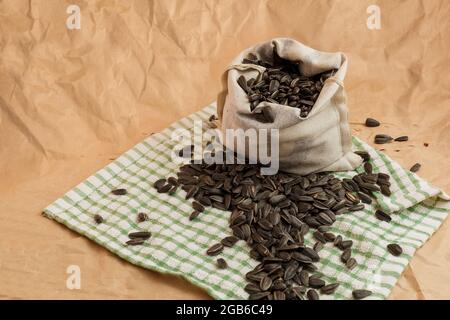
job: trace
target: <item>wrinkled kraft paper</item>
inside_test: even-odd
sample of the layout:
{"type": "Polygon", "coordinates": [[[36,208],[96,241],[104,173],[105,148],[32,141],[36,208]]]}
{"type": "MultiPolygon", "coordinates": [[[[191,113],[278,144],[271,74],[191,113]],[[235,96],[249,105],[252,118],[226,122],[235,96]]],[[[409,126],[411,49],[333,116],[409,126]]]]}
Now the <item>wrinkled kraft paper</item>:
{"type": "MultiPolygon", "coordinates": [[[[229,63],[244,48],[278,37],[289,37],[322,51],[345,52],[350,62],[345,80],[351,133],[372,144],[375,133],[386,133],[394,136],[409,135],[410,141],[376,146],[407,169],[417,162],[422,164],[419,175],[450,193],[449,165],[450,151],[450,113],[448,92],[450,75],[446,70],[450,64],[450,2],[446,0],[360,0],[332,1],[312,0],[290,1],[230,0],[149,1],[15,0],[0,2],[0,232],[0,299],[15,298],[180,299],[209,298],[203,291],[184,280],[135,267],[81,236],[41,216],[42,209],[153,132],[157,132],[215,100],[221,88],[220,78],[229,63]],[[66,286],[68,266],[79,265],[81,272],[81,290],[69,290],[66,286]],[[80,30],[67,30],[66,25],[68,5],[80,6],[81,26],[80,30]],[[369,29],[366,22],[372,14],[366,11],[375,3],[380,9],[381,29],[369,29]],[[380,128],[367,128],[362,124],[368,115],[383,122],[380,128]]],[[[415,255],[391,294],[390,299],[450,299],[450,219],[445,223],[415,255]]]]}
{"type": "MultiPolygon", "coordinates": [[[[347,70],[347,57],[342,53],[329,53],[315,50],[295,40],[286,38],[276,38],[244,50],[232,61],[231,65],[223,75],[225,87],[218,97],[218,113],[222,128],[222,132],[225,137],[227,129],[255,129],[259,130],[264,129],[269,132],[274,129],[278,130],[279,136],[279,166],[281,170],[303,175],[321,171],[345,171],[352,170],[361,164],[362,159],[351,151],[351,135],[348,123],[348,114],[347,103],[343,83],[347,70]],[[260,103],[252,111],[246,92],[237,84],[237,79],[242,75],[248,80],[252,78],[260,79],[260,75],[265,71],[264,67],[251,64],[242,64],[243,59],[249,54],[255,54],[259,59],[271,61],[273,57],[274,51],[283,59],[298,63],[300,73],[307,76],[312,76],[326,71],[337,70],[334,74],[326,80],[322,89],[310,113],[304,118],[300,116],[300,109],[265,101],[260,103]],[[274,121],[269,122],[262,122],[255,117],[255,113],[261,113],[264,108],[274,121]]],[[[239,153],[248,155],[245,144],[236,142],[236,138],[231,141],[224,139],[226,145],[239,153]]],[[[266,139],[258,139],[258,149],[266,148],[266,139]]],[[[262,154],[259,149],[257,155],[262,154]]]]}

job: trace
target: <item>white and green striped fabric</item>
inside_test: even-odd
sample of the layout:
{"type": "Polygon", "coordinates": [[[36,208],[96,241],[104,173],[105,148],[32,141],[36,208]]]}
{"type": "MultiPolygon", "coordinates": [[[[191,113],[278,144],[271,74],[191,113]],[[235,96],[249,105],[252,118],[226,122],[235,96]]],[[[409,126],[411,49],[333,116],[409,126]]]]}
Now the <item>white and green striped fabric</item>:
{"type": "MultiPolygon", "coordinates": [[[[153,135],[136,146],[71,190],[44,210],[44,215],[61,223],[92,240],[133,264],[152,270],[181,276],[205,290],[213,297],[219,299],[246,299],[249,295],[243,290],[246,283],[244,275],[258,263],[249,258],[249,247],[241,240],[232,248],[226,248],[221,255],[230,266],[226,269],[216,269],[216,257],[205,256],[205,251],[213,244],[230,234],[228,226],[229,213],[208,207],[195,221],[187,220],[192,211],[191,202],[184,200],[185,192],[179,189],[175,195],[158,194],[152,186],[153,182],[176,174],[178,165],[171,160],[172,147],[177,143],[171,140],[171,133],[178,128],[192,129],[194,120],[207,120],[216,110],[214,104],[181,120],[161,132],[153,135]],[[148,229],[152,234],[152,238],[142,246],[125,246],[129,232],[148,229]],[[149,221],[137,225],[136,218],[139,212],[146,212],[151,217],[149,221]],[[117,188],[126,188],[129,194],[121,196],[113,196],[110,191],[117,188]],[[104,223],[96,225],[93,218],[96,213],[104,217],[104,223]]],[[[340,261],[340,251],[331,245],[326,247],[320,252],[321,260],[317,265],[326,282],[340,282],[340,287],[333,295],[320,297],[324,299],[350,299],[352,289],[368,289],[373,291],[372,299],[383,299],[387,297],[416,250],[426,242],[445,220],[450,209],[450,199],[443,192],[407,170],[382,153],[378,152],[358,138],[353,138],[354,150],[367,150],[372,157],[371,161],[375,172],[384,172],[390,174],[392,196],[388,198],[378,193],[377,203],[360,211],[338,216],[332,231],[354,241],[352,252],[358,263],[357,267],[349,272],[340,261]],[[393,242],[401,245],[405,252],[399,257],[393,257],[386,251],[386,245],[393,242]],[[375,219],[374,213],[378,207],[392,214],[393,219],[389,224],[375,219]]],[[[340,177],[351,177],[355,172],[336,174],[340,177]]],[[[309,246],[314,242],[308,234],[305,240],[309,246]]]]}

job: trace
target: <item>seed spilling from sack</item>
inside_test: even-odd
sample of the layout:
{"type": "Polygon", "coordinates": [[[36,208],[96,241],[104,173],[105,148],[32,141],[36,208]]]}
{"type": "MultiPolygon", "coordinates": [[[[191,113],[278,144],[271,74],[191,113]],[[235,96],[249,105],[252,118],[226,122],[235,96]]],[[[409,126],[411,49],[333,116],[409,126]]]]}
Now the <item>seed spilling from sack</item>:
{"type": "MultiPolygon", "coordinates": [[[[293,299],[319,299],[319,294],[315,289],[324,294],[332,294],[339,284],[328,284],[318,276],[316,263],[320,261],[319,251],[324,247],[333,243],[342,251],[342,262],[349,271],[357,266],[357,261],[351,256],[352,240],[344,240],[341,236],[330,232],[330,228],[336,220],[337,216],[364,209],[363,199],[366,204],[384,186],[389,189],[389,175],[372,172],[371,164],[366,165],[366,172],[355,175],[352,179],[339,179],[328,173],[315,173],[304,176],[281,172],[274,175],[261,175],[261,165],[233,164],[225,164],[191,163],[180,167],[176,181],[186,193],[186,199],[193,198],[194,212],[190,215],[197,217],[202,210],[203,214],[210,214],[209,207],[231,212],[229,219],[229,225],[233,235],[228,236],[210,247],[205,253],[210,256],[217,256],[240,240],[245,241],[250,248],[250,257],[260,262],[254,269],[246,274],[247,285],[244,290],[250,294],[249,299],[270,299],[274,300],[293,299]],[[310,231],[317,241],[312,249],[305,244],[304,238],[310,231]]],[[[154,186],[160,189],[167,184],[163,181],[154,186]]],[[[370,161],[368,153],[359,152],[370,161]]]]}
{"type": "MultiPolygon", "coordinates": [[[[276,50],[273,51],[273,60],[261,60],[251,53],[242,63],[264,66],[266,70],[256,78],[252,78],[247,80],[244,76],[240,76],[237,81],[240,87],[244,90],[248,97],[252,111],[262,102],[267,102],[296,108],[300,109],[300,117],[307,117],[317,99],[326,79],[333,75],[336,70],[332,70],[311,76],[307,76],[300,73],[298,64],[281,58],[277,54],[276,50]]],[[[256,118],[263,122],[274,122],[269,109],[263,108],[260,113],[256,113],[256,118]]]]}

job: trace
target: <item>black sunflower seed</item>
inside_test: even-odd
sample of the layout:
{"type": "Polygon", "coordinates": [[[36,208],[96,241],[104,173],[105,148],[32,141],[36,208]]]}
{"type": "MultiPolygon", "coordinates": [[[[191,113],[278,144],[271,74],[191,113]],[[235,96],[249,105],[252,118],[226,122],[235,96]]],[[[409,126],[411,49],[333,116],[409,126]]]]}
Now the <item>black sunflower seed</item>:
{"type": "Polygon", "coordinates": [[[358,192],[358,196],[359,198],[363,203],[370,204],[372,203],[372,198],[364,193],[360,192],[358,192]]]}
{"type": "Polygon", "coordinates": [[[207,250],[206,254],[210,256],[214,256],[220,254],[223,250],[223,245],[220,243],[216,243],[207,250]]]}
{"type": "Polygon", "coordinates": [[[391,216],[384,212],[380,210],[377,210],[375,213],[376,218],[382,221],[389,222],[392,220],[391,216]]]}
{"type": "Polygon", "coordinates": [[[138,232],[133,232],[128,235],[129,238],[132,239],[147,239],[151,237],[151,232],[144,231],[140,231],[138,232]]]}
{"type": "Polygon", "coordinates": [[[380,192],[384,195],[388,197],[392,194],[391,193],[389,186],[385,184],[381,184],[380,188],[380,192]]]}
{"type": "Polygon", "coordinates": [[[189,219],[191,221],[198,217],[200,213],[199,211],[195,210],[190,214],[189,219]]]}
{"type": "Polygon", "coordinates": [[[98,224],[102,223],[104,220],[102,216],[98,214],[97,213],[94,217],[95,222],[98,224]]]}
{"type": "Polygon", "coordinates": [[[192,204],[192,206],[194,209],[195,210],[201,212],[203,212],[205,209],[203,205],[202,205],[198,202],[194,201],[192,204]]]}
{"type": "Polygon", "coordinates": [[[330,284],[323,286],[320,290],[320,292],[323,294],[330,295],[334,293],[339,286],[339,283],[332,283],[334,284],[330,284]]]}
{"type": "Polygon", "coordinates": [[[272,279],[270,277],[266,276],[262,278],[259,284],[260,288],[262,291],[266,291],[269,290],[272,285],[272,279]]]}
{"type": "Polygon", "coordinates": [[[354,205],[348,208],[348,210],[352,211],[356,211],[363,210],[364,208],[364,204],[356,204],[358,205],[354,205]]]}
{"type": "Polygon", "coordinates": [[[344,250],[341,256],[341,261],[345,263],[350,259],[351,255],[351,250],[352,249],[348,248],[344,250]]]}
{"type": "Polygon", "coordinates": [[[158,190],[159,189],[164,185],[166,184],[166,179],[163,178],[158,180],[153,184],[154,188],[158,190]]]}
{"type": "Polygon", "coordinates": [[[354,258],[350,258],[346,263],[346,267],[351,270],[357,265],[357,261],[354,258]]]}
{"type": "Polygon", "coordinates": [[[136,245],[140,245],[144,243],[145,241],[145,239],[141,238],[134,238],[136,239],[131,239],[126,242],[126,244],[132,246],[136,245]]]}
{"type": "Polygon", "coordinates": [[[409,137],[408,139],[408,136],[400,136],[396,138],[393,140],[400,142],[408,141],[409,137]]]}
{"type": "Polygon", "coordinates": [[[366,162],[370,160],[370,156],[368,152],[364,151],[355,151],[354,153],[358,155],[362,158],[364,162],[366,162]]]}
{"type": "Polygon", "coordinates": [[[233,247],[235,243],[237,243],[239,240],[240,239],[234,236],[228,236],[221,240],[222,245],[228,247],[233,247]]]}
{"type": "Polygon", "coordinates": [[[319,300],[319,296],[316,290],[312,289],[309,289],[307,292],[307,298],[310,300],[319,300]]]}
{"type": "Polygon", "coordinates": [[[117,195],[125,195],[127,194],[127,190],[122,188],[118,189],[116,189],[111,191],[112,194],[117,195]]]}
{"type": "Polygon", "coordinates": [[[146,221],[150,220],[149,219],[148,215],[145,213],[142,212],[138,213],[137,217],[137,221],[138,223],[146,221]]]}
{"type": "Polygon", "coordinates": [[[319,241],[325,244],[326,243],[328,242],[324,235],[321,232],[317,231],[313,233],[314,238],[319,241]]]}
{"type": "Polygon", "coordinates": [[[166,184],[164,185],[158,189],[156,190],[160,193],[165,193],[169,192],[172,188],[173,186],[170,184],[166,184]]]}
{"type": "Polygon", "coordinates": [[[188,192],[187,190],[186,197],[184,198],[188,199],[193,197],[197,193],[199,189],[198,186],[194,185],[190,187],[189,186],[188,192]]]}
{"type": "Polygon", "coordinates": [[[174,186],[177,186],[178,184],[178,180],[174,177],[169,177],[167,180],[168,183],[174,186]]]}
{"type": "Polygon", "coordinates": [[[357,289],[359,290],[353,290],[352,295],[354,299],[358,300],[363,299],[371,295],[372,293],[371,291],[362,289],[357,289]]]}
{"type": "Polygon", "coordinates": [[[348,248],[351,248],[353,244],[353,241],[351,240],[342,240],[339,245],[339,248],[342,250],[344,250],[348,248]]]}
{"type": "Polygon", "coordinates": [[[340,235],[338,235],[335,239],[333,243],[335,246],[340,247],[342,240],[342,236],[340,235]]]}
{"type": "Polygon", "coordinates": [[[387,245],[387,248],[390,253],[395,256],[400,256],[403,252],[403,250],[400,245],[393,243],[387,245]]]}
{"type": "Polygon", "coordinates": [[[218,258],[216,262],[218,268],[221,269],[226,269],[228,266],[227,262],[222,258],[218,258]]]}
{"type": "Polygon", "coordinates": [[[376,137],[374,140],[375,143],[378,144],[383,144],[388,143],[392,141],[392,138],[386,137],[376,137]]]}
{"type": "Polygon", "coordinates": [[[286,300],[286,297],[284,292],[279,290],[275,291],[274,291],[273,295],[273,299],[276,300],[286,300]]]}
{"type": "Polygon", "coordinates": [[[410,169],[410,171],[415,173],[415,172],[419,171],[420,167],[421,169],[421,164],[417,163],[413,165],[410,169]]]}
{"type": "Polygon", "coordinates": [[[261,292],[259,285],[257,285],[254,283],[248,283],[245,287],[244,289],[247,293],[251,294],[253,293],[257,293],[261,292]]]}
{"type": "Polygon", "coordinates": [[[312,288],[318,289],[324,286],[325,285],[325,281],[319,278],[315,277],[310,277],[309,280],[309,286],[312,288]]]}
{"type": "Polygon", "coordinates": [[[369,162],[365,162],[364,165],[364,169],[366,173],[371,174],[373,169],[372,168],[372,164],[369,162]]]}
{"type": "Polygon", "coordinates": [[[324,244],[321,242],[319,241],[315,243],[313,249],[315,250],[313,251],[319,252],[324,248],[324,244]]]}
{"type": "Polygon", "coordinates": [[[309,275],[307,271],[306,270],[302,270],[299,274],[299,279],[302,285],[305,286],[309,286],[309,275]]]}
{"type": "Polygon", "coordinates": [[[371,118],[367,118],[365,122],[365,125],[368,127],[376,127],[380,126],[380,122],[375,119],[371,118]]]}

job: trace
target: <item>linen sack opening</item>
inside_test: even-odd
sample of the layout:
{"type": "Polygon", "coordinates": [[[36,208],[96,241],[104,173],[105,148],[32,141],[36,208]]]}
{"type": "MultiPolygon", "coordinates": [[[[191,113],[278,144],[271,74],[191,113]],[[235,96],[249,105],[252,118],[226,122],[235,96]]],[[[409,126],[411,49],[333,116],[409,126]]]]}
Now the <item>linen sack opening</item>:
{"type": "MultiPolygon", "coordinates": [[[[343,82],[347,68],[347,58],[342,52],[333,53],[323,52],[311,48],[295,40],[287,38],[276,38],[267,42],[261,43],[244,50],[235,58],[222,76],[222,91],[218,94],[217,105],[218,115],[223,137],[226,137],[226,129],[268,129],[279,129],[279,168],[283,171],[303,175],[323,171],[343,171],[352,170],[361,164],[362,159],[351,151],[351,136],[348,121],[348,115],[347,102],[343,82]],[[242,75],[247,80],[261,76],[266,68],[260,65],[242,62],[250,54],[255,55],[258,59],[266,61],[273,61],[274,56],[297,63],[301,75],[311,76],[331,70],[335,70],[332,76],[325,80],[322,89],[307,117],[301,117],[299,108],[265,101],[261,102],[252,110],[247,94],[238,83],[238,78],[242,75]],[[261,120],[257,115],[263,112],[271,118],[270,122],[261,120]]],[[[223,145],[239,154],[247,156],[247,148],[236,148],[236,140],[230,141],[223,139],[223,145]]],[[[259,145],[260,141],[251,141],[259,145]]]]}

